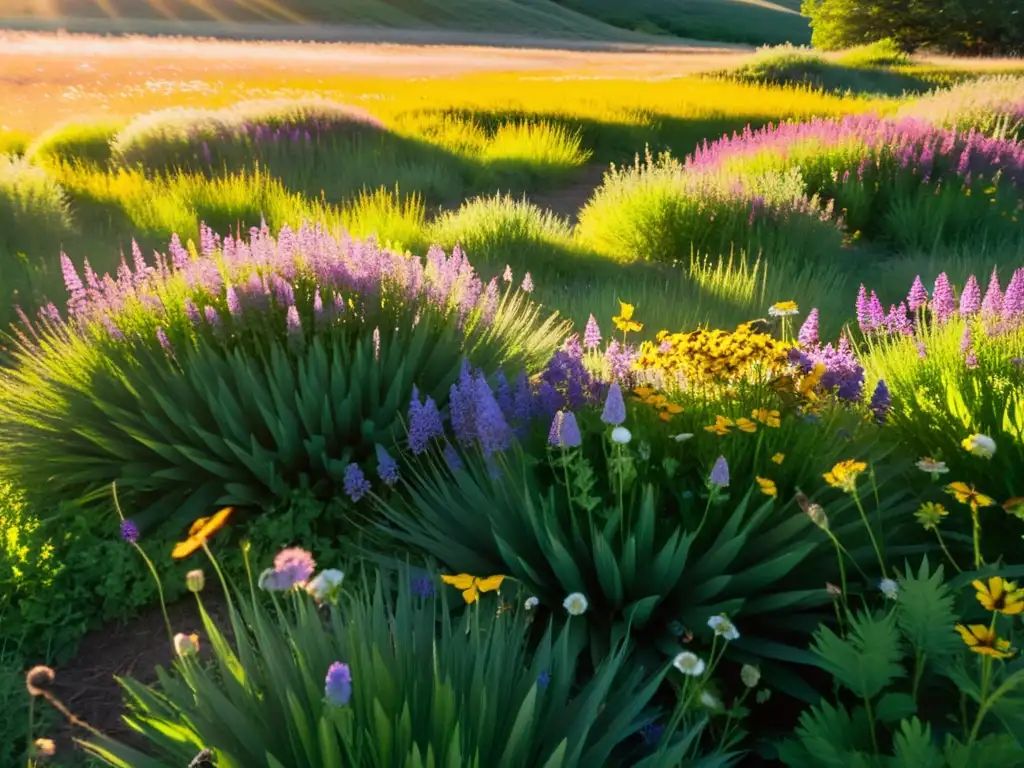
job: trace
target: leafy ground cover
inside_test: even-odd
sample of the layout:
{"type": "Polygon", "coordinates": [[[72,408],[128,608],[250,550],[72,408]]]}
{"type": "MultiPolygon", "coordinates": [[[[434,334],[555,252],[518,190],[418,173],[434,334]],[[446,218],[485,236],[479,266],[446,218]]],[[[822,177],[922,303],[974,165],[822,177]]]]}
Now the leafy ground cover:
{"type": "MultiPolygon", "coordinates": [[[[436,77],[411,83],[361,77],[211,81],[203,108],[184,109],[181,82],[131,108],[124,93],[104,100],[105,119],[53,127],[53,114],[17,115],[0,178],[3,280],[15,286],[0,376],[3,675],[14,680],[32,662],[57,665],[55,690],[43,670],[28,678],[34,706],[30,736],[60,733],[49,704],[61,698],[93,726],[73,729],[101,765],[179,765],[209,747],[218,763],[287,765],[484,764],[732,765],[748,755],[800,766],[826,742],[837,765],[884,757],[898,764],[1011,764],[1018,748],[1020,575],[1024,287],[1020,147],[1009,130],[1020,80],[999,79],[1000,97],[979,103],[963,88],[900,99],[667,73],[626,55],[622,73],[593,68],[436,77]],[[60,686],[89,679],[89,660],[71,660],[83,636],[190,593],[198,595],[197,613],[148,614],[148,638],[165,638],[171,674],[101,662],[127,675],[131,734],[60,686]],[[540,205],[583,180],[594,186],[571,219],[540,205]],[[232,105],[229,94],[249,85],[259,99],[232,105]],[[250,680],[276,696],[253,697],[250,680]]],[[[26,753],[22,698],[10,698],[4,749],[12,762],[26,753]]],[[[847,53],[846,67],[915,67],[879,47],[847,53]]]]}

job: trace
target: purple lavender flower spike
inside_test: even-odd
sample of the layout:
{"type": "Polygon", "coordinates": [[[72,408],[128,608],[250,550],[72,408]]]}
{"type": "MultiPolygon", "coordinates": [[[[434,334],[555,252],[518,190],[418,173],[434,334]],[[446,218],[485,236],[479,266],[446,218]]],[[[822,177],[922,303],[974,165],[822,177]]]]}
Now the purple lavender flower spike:
{"type": "Polygon", "coordinates": [[[1002,306],[1002,320],[1007,321],[1016,321],[1024,317],[1024,266],[1014,272],[1004,294],[1002,306]]]}
{"type": "Polygon", "coordinates": [[[358,464],[350,463],[346,468],[344,472],[344,481],[343,486],[345,492],[353,502],[357,502],[372,488],[358,464]]]}
{"type": "Polygon", "coordinates": [[[979,362],[978,358],[974,349],[972,347],[967,353],[965,357],[965,364],[967,368],[971,369],[975,369],[979,367],[979,362]]]}
{"type": "Polygon", "coordinates": [[[173,267],[176,272],[182,271],[187,267],[189,260],[189,253],[183,246],[177,232],[172,235],[169,247],[173,267]]]}
{"type": "Polygon", "coordinates": [[[596,350],[599,346],[601,342],[601,335],[599,327],[593,314],[591,314],[586,325],[584,335],[583,345],[586,350],[591,351],[596,350]]]}
{"type": "Polygon", "coordinates": [[[887,316],[878,296],[875,291],[872,291],[869,298],[868,305],[868,312],[872,326],[876,331],[886,327],[887,316]]]}
{"type": "Polygon", "coordinates": [[[528,294],[532,293],[534,290],[534,285],[530,271],[525,274],[525,275],[521,285],[521,290],[528,294]]]}
{"type": "Polygon", "coordinates": [[[292,338],[300,336],[302,331],[301,321],[296,307],[293,305],[288,307],[286,318],[287,334],[292,338]]]}
{"type": "Polygon", "coordinates": [[[801,347],[810,347],[817,346],[819,342],[819,312],[818,308],[812,308],[808,314],[798,333],[798,342],[801,347]]]}
{"type": "Polygon", "coordinates": [[[120,534],[123,540],[128,543],[133,544],[139,539],[139,531],[135,523],[131,520],[126,519],[121,521],[120,526],[120,534]]]}
{"type": "Polygon", "coordinates": [[[868,333],[874,330],[871,315],[868,308],[868,299],[867,290],[863,283],[860,285],[856,305],[856,312],[859,328],[862,333],[868,333]]]}
{"type": "Polygon", "coordinates": [[[61,253],[60,259],[65,287],[74,302],[85,298],[85,289],[76,269],[70,259],[65,253],[61,253]]]}
{"type": "Polygon", "coordinates": [[[916,343],[918,354],[918,358],[922,360],[927,359],[927,348],[925,343],[920,341],[916,343]]]}
{"type": "Polygon", "coordinates": [[[419,455],[428,449],[431,440],[443,437],[443,425],[440,413],[434,400],[428,396],[425,403],[420,403],[418,390],[414,387],[409,412],[409,445],[414,455],[419,455]]]}
{"type": "Polygon", "coordinates": [[[972,335],[970,325],[964,328],[960,343],[960,352],[963,356],[971,349],[972,343],[972,335]]]}
{"type": "Polygon", "coordinates": [[[158,327],[156,330],[156,337],[161,347],[166,351],[171,352],[171,344],[163,327],[158,327]]]}
{"type": "Polygon", "coordinates": [[[184,299],[184,308],[186,316],[193,326],[198,326],[201,321],[201,314],[196,304],[189,298],[184,299]]]}
{"type": "Polygon", "coordinates": [[[915,278],[907,298],[907,305],[910,312],[915,312],[926,305],[928,300],[928,293],[919,274],[915,278]]]}
{"type": "Polygon", "coordinates": [[[490,386],[482,374],[478,374],[474,382],[473,403],[475,430],[485,456],[489,456],[507,449],[511,443],[512,433],[490,386]]]}
{"type": "Polygon", "coordinates": [[[513,282],[513,273],[509,265],[506,265],[502,278],[504,282],[509,283],[513,282]]]}
{"type": "Polygon", "coordinates": [[[205,320],[210,326],[215,328],[220,326],[221,320],[220,316],[213,306],[206,306],[204,309],[205,320]]]}
{"type": "Polygon", "coordinates": [[[963,318],[968,318],[979,312],[982,304],[982,297],[980,287],[975,276],[971,274],[964,286],[960,299],[959,308],[959,313],[963,318]]]}
{"type": "Polygon", "coordinates": [[[388,486],[393,486],[399,481],[399,467],[395,460],[382,445],[376,444],[375,449],[378,463],[377,466],[378,475],[383,482],[388,486]]]}
{"type": "Polygon", "coordinates": [[[719,456],[712,468],[709,478],[710,484],[719,488],[729,487],[730,482],[730,476],[728,464],[724,456],[719,456]]]}
{"type": "Polygon", "coordinates": [[[604,423],[615,426],[621,425],[626,420],[626,410],[621,388],[618,382],[613,382],[609,387],[601,419],[604,423]]]}
{"type": "Polygon", "coordinates": [[[474,390],[473,379],[468,361],[464,360],[458,381],[451,386],[449,396],[449,409],[452,425],[457,441],[462,445],[469,445],[476,439],[477,435],[474,420],[474,390]]]}
{"type": "Polygon", "coordinates": [[[228,310],[232,317],[238,317],[241,312],[241,304],[237,292],[233,286],[228,286],[226,293],[226,302],[228,310]]]}
{"type": "Polygon", "coordinates": [[[888,415],[892,408],[891,395],[889,390],[884,380],[880,379],[877,384],[871,399],[869,407],[877,423],[881,424],[885,423],[888,415]]]}
{"type": "Polygon", "coordinates": [[[981,310],[981,315],[987,319],[992,319],[997,318],[1001,315],[1003,299],[1002,292],[998,276],[998,268],[994,268],[992,272],[982,305],[981,310]]]}
{"type": "Polygon", "coordinates": [[[940,325],[944,324],[953,314],[956,308],[953,292],[947,276],[943,271],[937,278],[933,289],[932,298],[932,312],[934,320],[940,325]]]}
{"type": "Polygon", "coordinates": [[[576,417],[573,412],[559,411],[553,420],[549,435],[549,443],[554,446],[564,448],[573,448],[581,446],[582,440],[576,417]]]}

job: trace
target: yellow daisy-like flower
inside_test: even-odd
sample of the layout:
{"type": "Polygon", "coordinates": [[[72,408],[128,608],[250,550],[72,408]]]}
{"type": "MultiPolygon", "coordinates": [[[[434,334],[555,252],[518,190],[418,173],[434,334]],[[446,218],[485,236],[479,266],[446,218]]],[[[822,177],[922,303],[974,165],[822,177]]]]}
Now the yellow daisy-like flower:
{"type": "Polygon", "coordinates": [[[769,315],[776,317],[782,317],[791,316],[799,314],[798,304],[794,301],[782,301],[772,305],[769,309],[769,315]]]}
{"type": "Polygon", "coordinates": [[[1008,640],[999,638],[995,630],[988,626],[979,624],[966,626],[958,623],[955,628],[972,652],[1000,659],[1011,658],[1015,653],[1008,640]]]}
{"type": "Polygon", "coordinates": [[[1019,589],[1016,583],[1007,581],[997,575],[988,579],[987,584],[981,580],[975,580],[971,583],[977,591],[976,596],[980,604],[988,611],[1008,615],[1017,615],[1024,612],[1024,590],[1019,589]]]}
{"type": "Polygon", "coordinates": [[[771,457],[771,461],[777,464],[781,465],[785,459],[785,454],[781,453],[776,453],[771,457]]]}
{"type": "Polygon", "coordinates": [[[778,428],[780,425],[780,413],[776,410],[771,410],[764,408],[760,408],[752,411],[752,417],[756,420],[770,427],[778,428]]]}
{"type": "Polygon", "coordinates": [[[715,424],[707,426],[703,429],[707,431],[723,436],[729,433],[731,427],[736,426],[736,423],[731,419],[720,415],[715,417],[715,424]]]}
{"type": "Polygon", "coordinates": [[[977,511],[981,507],[993,506],[996,503],[994,499],[978,491],[972,486],[960,481],[956,481],[949,484],[945,487],[946,491],[955,498],[958,502],[969,505],[973,511],[977,511]]]}
{"type": "Polygon", "coordinates": [[[824,474],[823,477],[829,485],[839,488],[845,492],[849,493],[855,491],[857,478],[867,469],[867,465],[863,462],[851,460],[843,460],[834,465],[831,471],[824,474]]]}
{"type": "Polygon", "coordinates": [[[479,594],[499,589],[505,577],[501,575],[482,578],[466,574],[440,576],[443,582],[462,590],[462,596],[467,604],[472,604],[478,600],[479,594]]]}
{"type": "Polygon", "coordinates": [[[757,431],[757,425],[752,421],[743,417],[739,417],[736,421],[737,428],[744,432],[753,433],[757,431]]]}
{"type": "Polygon", "coordinates": [[[921,506],[914,514],[917,521],[925,530],[936,530],[941,523],[943,518],[947,516],[948,512],[943,505],[933,502],[925,502],[921,506]]]}
{"type": "Polygon", "coordinates": [[[625,333],[632,332],[636,332],[642,330],[643,324],[633,320],[632,317],[635,310],[635,306],[624,302],[620,301],[620,314],[612,318],[617,329],[625,333]]]}
{"type": "Polygon", "coordinates": [[[776,485],[773,480],[756,476],[755,479],[759,486],[761,492],[765,495],[773,498],[777,498],[778,493],[776,485]]]}
{"type": "Polygon", "coordinates": [[[655,391],[652,387],[644,386],[643,387],[639,387],[633,390],[634,395],[635,395],[643,400],[645,400],[653,395],[655,391]]]}
{"type": "Polygon", "coordinates": [[[185,541],[176,543],[171,554],[172,559],[182,559],[192,554],[203,546],[204,542],[225,524],[234,511],[234,507],[227,507],[220,510],[210,517],[200,518],[193,523],[188,532],[188,537],[185,541]]]}

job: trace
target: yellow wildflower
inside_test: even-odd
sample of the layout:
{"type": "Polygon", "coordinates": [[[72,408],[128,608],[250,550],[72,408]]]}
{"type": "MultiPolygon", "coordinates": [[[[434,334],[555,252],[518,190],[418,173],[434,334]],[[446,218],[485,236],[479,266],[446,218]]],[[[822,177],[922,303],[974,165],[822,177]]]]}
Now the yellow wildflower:
{"type": "Polygon", "coordinates": [[[210,517],[200,518],[193,523],[188,532],[188,537],[185,541],[176,543],[171,554],[172,559],[182,559],[189,556],[203,546],[206,540],[222,527],[234,511],[234,507],[227,507],[220,510],[210,517]]]}
{"type": "Polygon", "coordinates": [[[1024,590],[1019,589],[1016,583],[1007,581],[997,575],[989,578],[987,584],[979,579],[971,582],[977,591],[976,597],[981,605],[990,612],[1008,615],[1016,615],[1024,612],[1024,590]]]}
{"type": "Polygon", "coordinates": [[[462,590],[462,596],[467,604],[471,604],[478,600],[479,594],[499,589],[505,577],[500,575],[481,578],[467,574],[441,576],[443,582],[462,590]]]}
{"type": "Polygon", "coordinates": [[[975,513],[980,507],[987,507],[995,504],[995,500],[977,491],[973,486],[969,486],[965,483],[960,481],[956,481],[947,485],[945,489],[951,495],[959,502],[970,506],[975,513]]]}
{"type": "Polygon", "coordinates": [[[781,465],[785,458],[785,454],[781,453],[776,453],[771,457],[771,461],[777,464],[781,465]]]}
{"type": "Polygon", "coordinates": [[[944,517],[948,515],[948,512],[943,505],[933,502],[924,502],[915,514],[915,518],[920,525],[926,530],[936,530],[944,517]]]}
{"type": "Polygon", "coordinates": [[[739,417],[736,421],[737,428],[744,432],[751,433],[756,432],[757,426],[755,423],[743,417],[739,417]]]}
{"type": "Polygon", "coordinates": [[[782,317],[791,316],[799,314],[798,304],[794,301],[782,301],[772,305],[769,309],[769,315],[776,317],[782,317]]]}
{"type": "Polygon", "coordinates": [[[753,418],[769,427],[778,428],[780,425],[780,414],[778,410],[771,410],[764,408],[754,409],[752,413],[753,418]]]}
{"type": "Polygon", "coordinates": [[[993,628],[980,624],[965,626],[958,623],[955,628],[971,651],[979,654],[1001,659],[1011,658],[1014,654],[1009,641],[1004,639],[1000,639],[993,628]]]}
{"type": "Polygon", "coordinates": [[[641,323],[631,320],[636,307],[620,300],[620,314],[612,318],[616,328],[624,333],[640,331],[644,327],[641,323]]]}
{"type": "Polygon", "coordinates": [[[867,465],[863,462],[851,460],[843,460],[834,465],[831,471],[824,474],[823,476],[826,482],[831,486],[839,488],[845,492],[849,493],[855,491],[857,478],[867,469],[867,465]]]}
{"type": "Polygon", "coordinates": [[[639,387],[633,390],[633,393],[638,397],[643,400],[645,400],[654,394],[655,390],[653,388],[646,386],[642,386],[644,387],[639,387]]]}
{"type": "Polygon", "coordinates": [[[775,483],[773,480],[756,476],[755,479],[759,486],[762,493],[769,497],[776,498],[778,494],[777,488],[775,483]]]}

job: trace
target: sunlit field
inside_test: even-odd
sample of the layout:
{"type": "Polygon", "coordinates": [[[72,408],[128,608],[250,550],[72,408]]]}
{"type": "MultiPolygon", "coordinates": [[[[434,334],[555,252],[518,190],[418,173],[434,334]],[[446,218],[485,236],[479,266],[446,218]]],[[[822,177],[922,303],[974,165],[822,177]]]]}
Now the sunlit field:
{"type": "Polygon", "coordinates": [[[31,761],[25,735],[57,738],[59,765],[182,766],[208,746],[222,765],[404,765],[482,765],[641,766],[772,764],[810,765],[838,679],[857,722],[836,755],[897,753],[936,715],[923,691],[977,690],[972,703],[947,709],[945,750],[987,765],[1006,735],[983,703],[1016,668],[976,665],[951,625],[984,620],[1010,638],[1014,611],[979,613],[971,580],[1021,576],[1024,424],[1024,61],[909,56],[884,43],[825,55],[793,45],[756,50],[745,43],[803,41],[797,2],[745,2],[749,29],[719,34],[724,4],[692,0],[670,29],[660,0],[632,4],[496,0],[460,26],[442,2],[289,3],[0,0],[0,17],[76,23],[214,24],[225,39],[231,24],[352,24],[326,43],[0,32],[0,469],[0,766],[31,761]],[[57,695],[88,725],[62,725],[40,692],[27,719],[21,674],[35,662],[57,668],[57,695]],[[885,655],[888,665],[862,697],[828,635],[859,659],[885,655]],[[126,711],[114,674],[165,687],[160,697],[132,682],[126,711]],[[445,712],[442,733],[415,714],[445,712]],[[152,669],[175,659],[172,683],[152,669]],[[372,23],[392,30],[366,42],[372,23]]]}

